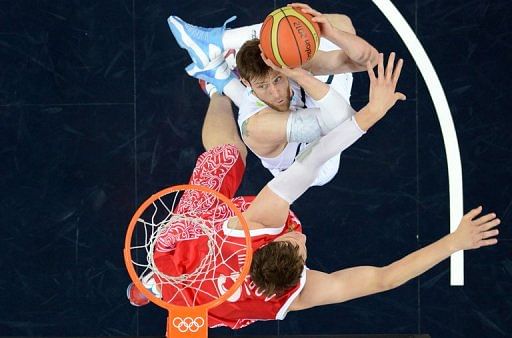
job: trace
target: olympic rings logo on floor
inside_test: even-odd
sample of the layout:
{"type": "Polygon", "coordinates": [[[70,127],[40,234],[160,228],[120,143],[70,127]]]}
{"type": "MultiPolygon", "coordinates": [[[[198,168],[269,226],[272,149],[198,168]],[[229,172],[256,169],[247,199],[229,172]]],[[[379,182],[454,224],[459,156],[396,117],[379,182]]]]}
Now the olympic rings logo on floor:
{"type": "Polygon", "coordinates": [[[175,317],[173,320],[173,325],[179,332],[184,333],[188,331],[195,333],[196,332],[202,327],[205,325],[205,321],[203,318],[199,317],[192,318],[190,317],[180,318],[182,317],[175,317]]]}

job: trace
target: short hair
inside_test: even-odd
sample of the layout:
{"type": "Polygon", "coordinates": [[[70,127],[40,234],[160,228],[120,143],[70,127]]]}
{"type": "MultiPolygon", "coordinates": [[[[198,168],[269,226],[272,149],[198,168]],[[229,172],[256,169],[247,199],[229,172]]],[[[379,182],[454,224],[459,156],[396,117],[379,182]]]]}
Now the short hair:
{"type": "Polygon", "coordinates": [[[271,69],[263,60],[261,57],[261,52],[259,48],[260,39],[254,38],[256,39],[249,40],[244,43],[238,52],[236,56],[236,61],[237,67],[240,77],[250,82],[252,80],[259,78],[264,78],[270,73],[271,69]]]}
{"type": "Polygon", "coordinates": [[[250,274],[251,278],[258,288],[260,288],[265,296],[270,296],[274,294],[280,295],[286,291],[299,283],[302,272],[304,268],[304,260],[299,253],[299,246],[286,241],[274,241],[254,252],[251,265],[250,274]]]}

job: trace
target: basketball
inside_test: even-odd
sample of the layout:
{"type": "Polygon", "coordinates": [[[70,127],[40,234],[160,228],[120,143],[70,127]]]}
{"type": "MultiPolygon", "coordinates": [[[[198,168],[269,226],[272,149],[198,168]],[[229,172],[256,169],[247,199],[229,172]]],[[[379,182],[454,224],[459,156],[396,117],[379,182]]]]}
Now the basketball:
{"type": "Polygon", "coordinates": [[[295,68],[300,66],[308,61],[313,57],[317,50],[319,45],[320,33],[319,25],[311,20],[312,16],[295,8],[287,6],[275,10],[268,15],[262,25],[260,33],[260,42],[264,55],[273,62],[276,66],[286,66],[290,68],[295,68]]]}

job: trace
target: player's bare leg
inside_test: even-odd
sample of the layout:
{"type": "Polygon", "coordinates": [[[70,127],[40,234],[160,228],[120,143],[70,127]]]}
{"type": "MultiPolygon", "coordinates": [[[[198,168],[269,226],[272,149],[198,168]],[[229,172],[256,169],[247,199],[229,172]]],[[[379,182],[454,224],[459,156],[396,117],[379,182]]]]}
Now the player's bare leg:
{"type": "Polygon", "coordinates": [[[232,144],[236,146],[240,152],[244,163],[247,155],[247,149],[239,135],[232,108],[231,101],[228,97],[213,93],[211,97],[210,103],[204,120],[202,132],[202,139],[205,149],[208,150],[216,146],[224,144],[232,144]]]}

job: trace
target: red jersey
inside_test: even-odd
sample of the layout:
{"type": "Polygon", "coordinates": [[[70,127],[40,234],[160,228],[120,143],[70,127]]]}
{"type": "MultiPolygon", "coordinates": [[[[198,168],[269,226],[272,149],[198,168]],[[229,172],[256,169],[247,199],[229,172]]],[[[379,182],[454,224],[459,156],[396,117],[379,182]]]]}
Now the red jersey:
{"type": "MultiPolygon", "coordinates": [[[[197,191],[188,191],[183,194],[174,213],[186,217],[171,218],[172,226],[162,231],[157,239],[153,253],[154,262],[160,273],[155,274],[155,279],[159,279],[163,300],[178,305],[203,304],[217,298],[228,290],[237,279],[245,261],[245,236],[242,230],[227,229],[227,220],[234,216],[234,212],[224,204],[216,204],[214,196],[197,191]],[[187,273],[187,287],[183,288],[184,283],[174,281],[178,288],[169,283],[163,283],[162,274],[169,276],[180,276],[187,273]],[[200,218],[201,222],[191,221],[186,216],[194,214],[200,218]],[[206,228],[213,235],[205,235],[206,228]],[[193,277],[189,274],[193,271],[197,272],[193,277]]],[[[258,320],[271,320],[284,318],[290,305],[300,292],[305,284],[306,274],[304,269],[299,284],[282,294],[265,297],[248,275],[239,289],[226,301],[216,307],[209,310],[209,327],[227,326],[234,329],[242,328],[258,320]]],[[[247,209],[255,196],[233,197],[241,181],[245,167],[236,146],[230,145],[222,145],[211,149],[202,154],[198,159],[189,183],[206,186],[225,194],[242,212],[247,209]]],[[[270,228],[251,230],[251,241],[253,251],[289,231],[302,231],[300,222],[290,210],[285,226],[278,228],[270,228]]]]}

